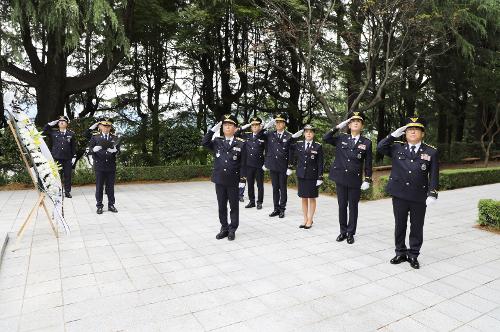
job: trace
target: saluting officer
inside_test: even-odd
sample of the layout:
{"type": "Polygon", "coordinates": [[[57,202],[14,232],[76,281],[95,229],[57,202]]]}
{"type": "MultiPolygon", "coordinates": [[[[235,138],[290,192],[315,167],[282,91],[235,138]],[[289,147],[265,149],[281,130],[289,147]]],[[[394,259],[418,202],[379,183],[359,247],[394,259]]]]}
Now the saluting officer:
{"type": "Polygon", "coordinates": [[[214,166],[211,179],[215,184],[218,206],[219,219],[221,226],[220,232],[216,235],[216,239],[220,240],[226,237],[231,241],[235,239],[235,233],[239,225],[239,188],[244,187],[246,181],[245,174],[245,167],[246,153],[245,142],[242,138],[234,137],[238,126],[238,122],[235,116],[227,114],[223,116],[222,120],[209,130],[203,138],[202,145],[212,151],[215,157],[214,166]],[[212,138],[215,133],[220,131],[221,125],[223,129],[223,137],[218,137],[212,138]],[[227,207],[228,201],[230,208],[230,216],[231,224],[228,223],[228,214],[227,207]]]}
{"type": "Polygon", "coordinates": [[[426,207],[434,203],[438,196],[437,190],[439,183],[439,174],[438,153],[435,148],[423,142],[426,123],[422,117],[411,117],[406,120],[406,125],[401,127],[379,142],[377,151],[392,158],[392,169],[386,189],[392,197],[395,222],[395,249],[396,255],[389,263],[398,264],[408,260],[412,268],[419,269],[418,258],[423,241],[423,230],[426,207]],[[408,250],[405,242],[408,214],[410,215],[410,229],[409,242],[410,248],[408,250]],[[396,141],[396,137],[401,137],[405,133],[406,141],[396,141]]]}
{"type": "Polygon", "coordinates": [[[354,243],[354,236],[356,232],[358,215],[358,205],[361,194],[361,190],[365,190],[369,188],[371,182],[372,170],[372,148],[371,141],[367,138],[361,135],[364,120],[363,115],[359,112],[353,112],[350,117],[325,134],[323,138],[324,142],[331,144],[336,146],[335,153],[335,158],[330,168],[329,178],[336,182],[336,191],[339,208],[339,215],[340,233],[336,240],[340,242],[346,239],[349,244],[354,243]],[[345,128],[347,125],[351,134],[342,133],[337,134],[339,130],[345,128]],[[349,221],[347,218],[347,208],[349,208],[349,221]],[[364,172],[364,181],[362,180],[364,172]]]}
{"type": "Polygon", "coordinates": [[[258,210],[262,208],[264,193],[264,171],[262,168],[264,164],[264,157],[265,141],[262,137],[262,120],[258,117],[252,117],[249,124],[242,126],[240,131],[236,134],[245,139],[246,153],[246,174],[248,186],[248,192],[249,202],[244,208],[252,208],[256,206],[258,210]],[[257,206],[255,203],[255,191],[254,184],[257,184],[258,193],[257,206]],[[250,127],[252,131],[244,132],[242,131],[250,127]]]}
{"type": "Polygon", "coordinates": [[[93,158],[93,165],[96,177],[96,191],[95,195],[96,199],[97,214],[103,214],[103,194],[104,184],[106,187],[106,193],[108,200],[108,210],[116,213],[118,211],[114,205],[115,203],[114,188],[116,172],[116,156],[120,149],[119,138],[110,132],[113,122],[111,118],[103,117],[98,123],[100,133],[94,134],[90,140],[89,145],[89,152],[93,158]]]}
{"type": "Polygon", "coordinates": [[[266,124],[262,136],[266,141],[266,147],[265,162],[262,170],[269,170],[273,189],[273,195],[274,211],[268,216],[272,217],[279,216],[279,218],[284,218],[285,214],[287,199],[287,177],[293,172],[288,167],[289,149],[293,135],[285,129],[287,120],[286,114],[280,113],[275,115],[273,119],[266,124]],[[272,131],[267,131],[274,123],[276,130],[272,131]]]}
{"type": "Polygon", "coordinates": [[[52,145],[51,153],[53,157],[62,167],[60,173],[64,185],[65,197],[72,198],[71,191],[72,165],[72,159],[75,158],[76,152],[76,140],[75,133],[68,129],[69,119],[67,116],[61,116],[58,120],[50,121],[43,129],[43,134],[51,137],[52,145]],[[53,127],[57,125],[57,129],[53,127]]]}
{"type": "Polygon", "coordinates": [[[316,208],[316,199],[319,194],[319,187],[323,182],[323,177],[324,161],[322,145],[318,142],[314,141],[315,129],[312,125],[308,124],[297,133],[304,134],[305,140],[300,140],[290,146],[289,166],[290,170],[296,163],[296,173],[298,181],[298,196],[302,198],[302,206],[304,221],[298,228],[311,229],[316,208]]]}

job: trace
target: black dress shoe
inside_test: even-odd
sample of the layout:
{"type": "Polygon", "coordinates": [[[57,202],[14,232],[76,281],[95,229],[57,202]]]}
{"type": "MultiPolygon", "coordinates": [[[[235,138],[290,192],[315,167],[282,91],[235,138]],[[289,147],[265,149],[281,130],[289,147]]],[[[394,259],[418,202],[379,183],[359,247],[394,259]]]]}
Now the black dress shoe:
{"type": "Polygon", "coordinates": [[[110,205],[109,207],[108,205],[108,211],[110,211],[116,213],[119,211],[116,209],[114,205],[110,205]]]}
{"type": "Polygon", "coordinates": [[[97,208],[97,212],[96,210],[97,214],[102,214],[103,212],[103,208],[101,208],[103,207],[97,208]]]}
{"type": "Polygon", "coordinates": [[[311,225],[306,225],[305,224],[304,229],[310,229],[311,228],[313,223],[309,224],[311,225]]]}
{"type": "Polygon", "coordinates": [[[256,206],[254,202],[250,202],[244,207],[247,208],[252,208],[256,206]]]}
{"type": "Polygon", "coordinates": [[[302,224],[298,227],[301,228],[305,228],[306,225],[304,224],[302,224]]]}
{"type": "Polygon", "coordinates": [[[354,241],[354,236],[350,234],[347,234],[347,242],[348,244],[352,244],[356,241],[354,241]]]}
{"type": "Polygon", "coordinates": [[[229,232],[224,230],[222,230],[216,235],[216,239],[220,240],[221,239],[226,238],[224,237],[228,237],[229,232]]]}
{"type": "Polygon", "coordinates": [[[407,256],[405,255],[397,255],[389,261],[391,262],[389,263],[394,264],[399,264],[403,262],[407,261],[407,256]]]}
{"type": "Polygon", "coordinates": [[[409,261],[411,267],[415,269],[419,269],[419,263],[416,257],[409,257],[408,261],[409,261]]]}
{"type": "Polygon", "coordinates": [[[72,198],[72,196],[70,192],[66,192],[65,195],[66,198],[72,198]]]}
{"type": "Polygon", "coordinates": [[[279,210],[275,210],[270,214],[269,215],[270,217],[274,217],[280,215],[280,211],[279,210]]]}
{"type": "Polygon", "coordinates": [[[337,242],[341,242],[345,240],[346,238],[346,234],[339,234],[339,235],[336,239],[337,242]]]}
{"type": "Polygon", "coordinates": [[[261,203],[257,203],[257,208],[258,210],[262,209],[262,204],[261,203]]]}
{"type": "Polygon", "coordinates": [[[228,239],[229,241],[233,241],[235,238],[235,232],[229,232],[228,235],[228,239]]]}
{"type": "Polygon", "coordinates": [[[284,218],[285,216],[285,211],[280,211],[279,214],[279,218],[284,218]]]}

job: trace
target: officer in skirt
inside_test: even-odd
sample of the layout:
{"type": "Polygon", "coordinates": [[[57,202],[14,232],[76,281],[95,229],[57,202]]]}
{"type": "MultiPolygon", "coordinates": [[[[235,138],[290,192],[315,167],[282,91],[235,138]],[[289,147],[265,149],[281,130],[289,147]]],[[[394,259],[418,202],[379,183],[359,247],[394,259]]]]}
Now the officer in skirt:
{"type": "Polygon", "coordinates": [[[336,190],[339,208],[339,215],[340,233],[336,240],[340,242],[346,239],[349,244],[354,243],[354,236],[356,232],[358,215],[358,205],[361,194],[361,190],[366,190],[370,187],[372,172],[372,147],[371,142],[368,138],[361,136],[364,120],[363,115],[359,112],[353,112],[348,119],[342,122],[324,135],[323,141],[335,146],[335,158],[331,166],[329,174],[329,178],[336,182],[336,190]],[[337,133],[342,129],[348,126],[350,133],[337,133]],[[346,213],[349,207],[349,221],[346,213]]]}
{"type": "Polygon", "coordinates": [[[438,151],[434,147],[424,143],[426,121],[421,117],[411,117],[406,120],[406,125],[398,129],[379,142],[377,151],[392,158],[392,169],[386,189],[392,198],[395,221],[395,248],[396,256],[390,260],[390,264],[399,264],[407,260],[414,269],[420,269],[418,258],[423,241],[423,230],[426,208],[437,200],[438,195],[437,190],[439,183],[439,172],[438,151]],[[408,216],[410,216],[409,250],[405,242],[408,216]],[[406,141],[396,140],[405,133],[406,141]]]}
{"type": "Polygon", "coordinates": [[[304,218],[304,222],[298,228],[311,229],[316,208],[316,199],[318,196],[319,187],[323,182],[323,173],[324,163],[323,150],[320,143],[314,141],[315,129],[312,125],[308,124],[298,133],[304,133],[304,140],[300,140],[290,146],[289,168],[296,166],[296,173],[298,181],[298,196],[302,198],[302,207],[304,218]]]}
{"type": "Polygon", "coordinates": [[[43,135],[50,136],[52,144],[51,152],[54,159],[62,168],[60,172],[64,187],[65,197],[72,198],[71,192],[72,164],[76,154],[76,140],[75,133],[68,129],[69,119],[67,116],[62,116],[58,119],[50,122],[43,127],[43,135]],[[53,127],[57,126],[57,128],[53,127]]]}
{"type": "Polygon", "coordinates": [[[93,158],[93,165],[96,177],[96,191],[95,195],[96,199],[97,214],[103,214],[103,194],[104,186],[106,186],[106,193],[108,200],[108,211],[116,213],[118,211],[114,205],[115,203],[114,188],[116,173],[116,156],[120,149],[119,138],[110,132],[112,127],[113,121],[111,118],[103,117],[98,123],[93,125],[90,130],[95,129],[96,125],[98,126],[100,132],[93,135],[90,140],[89,145],[89,152],[93,158]]]}
{"type": "Polygon", "coordinates": [[[225,114],[221,121],[211,128],[205,135],[202,140],[202,145],[210,150],[215,154],[214,167],[211,179],[215,184],[216,196],[217,194],[219,220],[221,225],[220,232],[216,235],[216,239],[220,240],[226,237],[232,242],[235,238],[235,234],[239,224],[239,188],[244,187],[246,181],[245,172],[246,151],[245,142],[242,138],[234,137],[239,123],[234,115],[225,114]],[[222,126],[223,132],[223,137],[216,137],[212,139],[215,133],[220,131],[222,126]],[[231,224],[228,223],[228,214],[227,207],[228,201],[230,208],[230,216],[231,224]]]}
{"type": "Polygon", "coordinates": [[[255,207],[258,209],[262,209],[262,205],[264,196],[264,171],[262,168],[264,164],[264,159],[265,141],[262,136],[263,130],[261,117],[252,117],[249,123],[241,127],[241,131],[238,131],[238,135],[245,139],[246,147],[246,174],[248,186],[248,192],[249,202],[244,208],[251,208],[255,207]],[[255,190],[254,185],[257,185],[258,194],[256,202],[255,198],[255,190]],[[250,127],[251,130],[246,132],[242,131],[250,127]]]}

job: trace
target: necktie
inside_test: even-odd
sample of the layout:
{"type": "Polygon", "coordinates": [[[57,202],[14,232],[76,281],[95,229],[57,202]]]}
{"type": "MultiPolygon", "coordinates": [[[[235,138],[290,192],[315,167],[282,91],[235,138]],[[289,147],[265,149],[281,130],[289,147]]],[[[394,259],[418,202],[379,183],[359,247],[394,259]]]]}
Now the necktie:
{"type": "Polygon", "coordinates": [[[354,137],[350,137],[350,139],[349,144],[352,149],[355,143],[355,139],[354,137]]]}
{"type": "Polygon", "coordinates": [[[278,134],[278,139],[281,140],[281,135],[283,134],[278,134]]]}
{"type": "Polygon", "coordinates": [[[309,152],[311,147],[311,143],[309,141],[307,144],[306,151],[309,152]]]}
{"type": "Polygon", "coordinates": [[[415,152],[416,147],[417,146],[413,145],[411,147],[411,157],[414,158],[415,158],[416,153],[415,152]]]}

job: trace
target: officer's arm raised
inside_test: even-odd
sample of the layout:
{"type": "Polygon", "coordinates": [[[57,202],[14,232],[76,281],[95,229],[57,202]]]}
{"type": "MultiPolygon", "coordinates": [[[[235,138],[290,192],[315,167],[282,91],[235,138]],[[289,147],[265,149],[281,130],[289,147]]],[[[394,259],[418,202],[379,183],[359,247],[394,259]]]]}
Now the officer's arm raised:
{"type": "Polygon", "coordinates": [[[212,138],[215,133],[214,131],[210,130],[204,135],[204,136],[202,140],[202,146],[203,146],[213,151],[214,149],[214,143],[212,139],[212,138]]]}
{"type": "Polygon", "coordinates": [[[338,128],[332,128],[331,130],[326,133],[323,137],[323,140],[324,142],[335,146],[337,142],[337,140],[339,136],[337,135],[336,135],[339,130],[338,128]]]}

